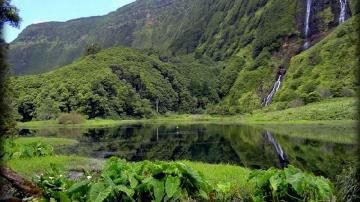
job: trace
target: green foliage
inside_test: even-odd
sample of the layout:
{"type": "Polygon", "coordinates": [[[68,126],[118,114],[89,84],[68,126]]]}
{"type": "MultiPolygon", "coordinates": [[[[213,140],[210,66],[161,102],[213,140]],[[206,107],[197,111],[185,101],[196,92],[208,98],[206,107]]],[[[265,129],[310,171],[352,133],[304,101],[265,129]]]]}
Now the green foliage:
{"type": "Polygon", "coordinates": [[[337,195],[340,200],[340,201],[347,202],[356,201],[360,200],[360,188],[356,178],[356,169],[355,167],[350,165],[346,165],[343,169],[341,173],[336,177],[336,180],[334,184],[337,195]]]}
{"type": "Polygon", "coordinates": [[[19,144],[12,140],[14,139],[5,139],[3,142],[4,153],[2,157],[3,159],[7,160],[11,159],[28,158],[34,157],[45,156],[54,155],[54,148],[50,145],[44,144],[41,142],[34,142],[26,144],[19,144]]]}
{"type": "Polygon", "coordinates": [[[17,8],[11,4],[11,0],[3,0],[0,2],[1,4],[1,11],[0,18],[1,28],[3,28],[4,24],[4,23],[8,23],[12,26],[15,27],[19,27],[19,26],[21,19],[18,13],[20,13],[19,12],[18,8],[17,8]]]}
{"type": "Polygon", "coordinates": [[[322,177],[315,177],[313,174],[305,173],[298,169],[290,165],[290,166],[282,170],[271,169],[265,170],[260,170],[254,171],[250,174],[249,178],[249,182],[255,184],[255,191],[252,197],[252,201],[331,201],[334,197],[334,195],[330,181],[322,177]]]}
{"type": "Polygon", "coordinates": [[[93,55],[101,51],[101,47],[100,45],[96,43],[92,43],[92,44],[87,46],[84,53],[84,56],[93,55]]]}
{"type": "Polygon", "coordinates": [[[189,197],[195,199],[207,199],[209,191],[209,185],[200,174],[181,163],[175,163],[153,162],[146,161],[137,163],[131,163],[115,158],[111,158],[106,164],[102,172],[100,177],[92,179],[90,176],[78,182],[72,181],[65,178],[60,173],[57,168],[53,168],[53,170],[40,177],[38,184],[44,191],[47,199],[53,198],[58,200],[62,197],[69,200],[86,201],[145,201],[149,200],[160,201],[172,201],[181,199],[185,199],[189,197]]]}
{"type": "MultiPolygon", "coordinates": [[[[262,111],[257,111],[252,115],[248,117],[248,121],[286,121],[307,120],[311,121],[318,120],[358,120],[358,117],[356,113],[357,101],[353,98],[338,98],[336,99],[325,100],[317,103],[313,103],[303,106],[277,111],[268,112],[262,111]]],[[[300,103],[301,106],[301,100],[300,103]]]]}
{"type": "MultiPolygon", "coordinates": [[[[254,201],[287,201],[292,200],[309,201],[330,200],[334,198],[332,186],[327,179],[303,172],[295,167],[291,166],[282,170],[272,168],[268,170],[259,170],[251,171],[247,181],[241,182],[248,187],[250,192],[247,193],[243,192],[237,193],[234,186],[229,182],[225,183],[209,184],[202,175],[180,162],[170,162],[172,163],[143,161],[144,162],[131,163],[115,158],[111,158],[106,164],[100,175],[96,174],[87,174],[81,179],[77,181],[70,180],[61,172],[59,168],[53,165],[51,169],[41,176],[37,183],[44,191],[46,200],[56,199],[54,200],[81,201],[180,201],[191,199],[203,201],[204,200],[221,201],[238,200],[240,199],[254,201]]],[[[245,174],[241,172],[237,174],[245,174]]]]}
{"type": "Polygon", "coordinates": [[[59,120],[57,120],[59,124],[80,124],[85,122],[85,118],[80,114],[72,112],[72,113],[65,114],[61,114],[58,119],[59,120]]]}
{"type": "MultiPolygon", "coordinates": [[[[177,71],[177,67],[159,60],[159,56],[149,54],[133,49],[116,47],[104,50],[94,55],[83,58],[70,65],[54,71],[44,74],[12,78],[11,83],[14,89],[16,97],[15,102],[15,107],[20,115],[20,121],[29,121],[34,119],[38,119],[42,120],[57,117],[59,112],[63,113],[76,112],[86,115],[91,119],[97,117],[117,118],[130,116],[135,117],[148,117],[153,115],[156,108],[156,103],[159,102],[159,112],[164,113],[170,111],[191,112],[196,110],[195,98],[191,94],[187,87],[190,83],[177,71]]],[[[215,80],[213,83],[201,83],[202,90],[198,96],[204,100],[203,106],[210,102],[216,102],[218,99],[216,91],[210,91],[216,84],[215,80]]]]}

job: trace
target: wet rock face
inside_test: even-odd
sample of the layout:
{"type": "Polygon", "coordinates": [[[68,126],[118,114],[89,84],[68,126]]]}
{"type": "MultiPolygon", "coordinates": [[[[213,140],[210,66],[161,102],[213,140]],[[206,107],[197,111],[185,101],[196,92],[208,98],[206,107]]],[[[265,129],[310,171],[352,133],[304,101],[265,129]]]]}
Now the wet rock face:
{"type": "MultiPolygon", "coordinates": [[[[309,42],[315,41],[325,33],[335,27],[339,25],[339,18],[341,9],[341,5],[340,0],[312,0],[311,5],[311,12],[309,22],[308,38],[309,42]]],[[[303,22],[299,22],[301,32],[304,39],[306,38],[304,30],[305,24],[305,18],[306,12],[307,0],[302,0],[302,11],[301,9],[302,17],[300,18],[303,22]]],[[[346,10],[346,19],[348,19],[352,14],[350,7],[350,3],[349,0],[345,0],[347,1],[346,10]]]]}

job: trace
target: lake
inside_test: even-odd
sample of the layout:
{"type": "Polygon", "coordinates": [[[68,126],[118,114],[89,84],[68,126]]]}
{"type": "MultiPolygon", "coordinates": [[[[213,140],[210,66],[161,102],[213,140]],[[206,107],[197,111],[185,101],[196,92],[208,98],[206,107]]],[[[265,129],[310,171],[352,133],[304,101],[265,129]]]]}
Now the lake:
{"type": "Polygon", "coordinates": [[[259,168],[280,167],[288,162],[302,169],[331,178],[340,173],[344,165],[356,158],[356,130],[355,126],[294,125],[290,126],[254,126],[235,124],[224,124],[204,123],[202,124],[134,124],[108,128],[93,128],[89,129],[73,128],[53,128],[32,130],[28,129],[23,129],[18,132],[22,136],[33,136],[62,137],[75,139],[80,143],[76,145],[56,148],[57,154],[74,154],[88,157],[101,158],[107,158],[115,156],[131,161],[150,160],[187,160],[211,163],[227,163],[252,168],[259,168]]]}

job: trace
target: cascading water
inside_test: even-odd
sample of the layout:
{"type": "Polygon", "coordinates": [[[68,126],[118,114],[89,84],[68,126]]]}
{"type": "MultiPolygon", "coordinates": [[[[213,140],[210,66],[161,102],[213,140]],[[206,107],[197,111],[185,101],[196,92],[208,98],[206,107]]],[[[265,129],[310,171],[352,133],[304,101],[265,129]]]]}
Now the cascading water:
{"type": "Polygon", "coordinates": [[[263,134],[264,137],[273,145],[278,156],[280,161],[280,164],[281,168],[287,167],[289,163],[289,162],[286,155],[279,144],[278,144],[273,136],[269,131],[265,131],[263,134]]]}
{"type": "Polygon", "coordinates": [[[309,48],[310,43],[309,43],[308,39],[310,31],[310,20],[311,10],[312,0],[307,0],[306,3],[306,7],[305,24],[305,28],[304,33],[305,31],[305,36],[306,40],[303,46],[305,50],[306,49],[309,48]]]}
{"type": "Polygon", "coordinates": [[[263,102],[263,106],[268,106],[271,102],[275,93],[277,92],[280,87],[281,84],[282,74],[280,74],[271,91],[268,95],[264,100],[263,102]]]}
{"type": "Polygon", "coordinates": [[[340,11],[339,20],[339,24],[343,23],[346,19],[346,12],[347,0],[339,0],[340,2],[340,11]]]}

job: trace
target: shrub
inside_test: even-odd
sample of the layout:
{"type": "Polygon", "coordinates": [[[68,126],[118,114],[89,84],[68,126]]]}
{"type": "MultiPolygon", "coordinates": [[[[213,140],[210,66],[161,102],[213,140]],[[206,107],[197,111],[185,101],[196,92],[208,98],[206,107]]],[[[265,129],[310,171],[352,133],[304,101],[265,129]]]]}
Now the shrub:
{"type": "Polygon", "coordinates": [[[321,98],[318,92],[311,92],[311,93],[303,95],[303,97],[305,101],[306,104],[319,101],[321,100],[321,98]]]}
{"type": "Polygon", "coordinates": [[[347,97],[351,97],[355,95],[355,91],[353,89],[347,88],[342,88],[341,94],[343,95],[341,96],[347,97]]]}
{"type": "Polygon", "coordinates": [[[7,160],[11,159],[28,158],[32,157],[45,156],[54,155],[54,148],[50,145],[46,145],[40,142],[37,142],[23,145],[17,144],[11,139],[7,139],[3,142],[4,150],[4,156],[2,156],[2,158],[7,160]]]}
{"type": "Polygon", "coordinates": [[[67,114],[65,113],[60,115],[58,119],[58,123],[61,124],[80,124],[85,122],[85,117],[80,114],[73,112],[67,114]]]}
{"type": "Polygon", "coordinates": [[[321,98],[328,98],[332,96],[331,91],[328,89],[324,88],[320,88],[317,90],[321,98]]]}
{"type": "Polygon", "coordinates": [[[297,107],[302,106],[305,104],[303,100],[299,98],[297,99],[296,99],[290,102],[288,105],[289,108],[293,108],[297,107]]]}
{"type": "Polygon", "coordinates": [[[252,197],[252,201],[331,201],[334,197],[331,183],[326,179],[322,177],[317,177],[311,174],[305,173],[298,169],[290,165],[289,167],[282,170],[275,169],[261,170],[257,170],[252,172],[249,176],[249,182],[255,184],[255,190],[252,197]]]}

